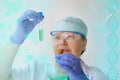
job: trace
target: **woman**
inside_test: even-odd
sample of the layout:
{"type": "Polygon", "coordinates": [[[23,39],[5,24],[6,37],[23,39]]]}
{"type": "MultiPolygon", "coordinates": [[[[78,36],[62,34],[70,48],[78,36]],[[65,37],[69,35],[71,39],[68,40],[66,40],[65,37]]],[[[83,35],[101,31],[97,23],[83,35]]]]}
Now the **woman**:
{"type": "MultiPolygon", "coordinates": [[[[68,80],[108,80],[108,78],[104,75],[102,71],[97,68],[87,66],[80,58],[80,57],[86,49],[87,39],[87,27],[82,20],[76,17],[68,17],[66,18],[61,20],[54,25],[53,29],[50,33],[52,37],[56,63],[64,70],[66,71],[68,78],[68,80]]],[[[11,66],[14,58],[20,46],[24,41],[25,40],[27,35],[31,32],[38,23],[43,20],[44,17],[42,13],[40,11],[39,15],[37,12],[29,10],[28,12],[27,10],[19,20],[16,30],[12,35],[11,38],[10,37],[12,43],[9,44],[8,48],[6,47],[5,49],[9,50],[9,52],[5,50],[2,51],[3,55],[0,59],[5,60],[4,63],[0,62],[1,64],[1,72],[5,72],[4,73],[0,73],[0,80],[5,80],[9,78],[10,74],[12,74],[12,78],[10,79],[17,80],[47,80],[46,74],[45,76],[44,74],[44,70],[39,70],[40,65],[35,61],[34,60],[34,59],[23,69],[18,70],[14,69],[10,72],[11,66]],[[27,16],[32,16],[30,17],[27,16]]]]}
{"type": "Polygon", "coordinates": [[[53,36],[54,50],[55,54],[56,52],[56,58],[55,56],[56,61],[60,67],[64,69],[67,73],[67,74],[70,79],[71,80],[108,80],[107,77],[106,78],[103,72],[102,72],[97,68],[87,66],[80,58],[80,57],[84,52],[86,50],[87,38],[87,27],[82,20],[76,17],[68,17],[59,21],[54,26],[53,31],[51,31],[51,35],[53,36]]]}

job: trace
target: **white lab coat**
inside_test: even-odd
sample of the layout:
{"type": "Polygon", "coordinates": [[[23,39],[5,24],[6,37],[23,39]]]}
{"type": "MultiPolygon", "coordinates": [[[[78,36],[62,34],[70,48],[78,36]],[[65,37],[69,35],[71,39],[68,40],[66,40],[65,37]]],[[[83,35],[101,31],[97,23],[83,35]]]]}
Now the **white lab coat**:
{"type": "MultiPolygon", "coordinates": [[[[24,60],[20,59],[19,61],[19,59],[15,61],[13,67],[12,65],[12,69],[11,72],[13,80],[49,80],[45,74],[46,72],[46,64],[44,63],[40,63],[33,59],[30,60],[26,62],[24,60]]],[[[109,80],[107,76],[99,69],[95,67],[90,67],[87,65],[81,60],[81,65],[84,72],[88,78],[90,80],[109,80]]]]}

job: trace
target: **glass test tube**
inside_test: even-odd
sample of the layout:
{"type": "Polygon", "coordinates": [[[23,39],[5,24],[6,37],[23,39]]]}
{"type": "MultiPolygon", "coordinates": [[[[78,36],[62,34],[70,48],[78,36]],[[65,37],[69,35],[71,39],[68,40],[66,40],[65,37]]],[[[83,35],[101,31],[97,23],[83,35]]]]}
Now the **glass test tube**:
{"type": "Polygon", "coordinates": [[[43,41],[44,37],[44,33],[43,26],[43,21],[39,23],[39,40],[42,41],[43,41]]]}

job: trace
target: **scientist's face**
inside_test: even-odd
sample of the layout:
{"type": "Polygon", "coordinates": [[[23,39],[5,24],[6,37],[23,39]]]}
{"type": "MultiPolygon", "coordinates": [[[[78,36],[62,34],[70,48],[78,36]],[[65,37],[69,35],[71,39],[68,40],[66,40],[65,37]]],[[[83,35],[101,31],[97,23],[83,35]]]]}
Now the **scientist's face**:
{"type": "Polygon", "coordinates": [[[53,42],[54,50],[55,54],[61,54],[68,53],[72,54],[77,57],[80,58],[81,52],[85,49],[87,41],[86,40],[82,38],[80,34],[76,34],[71,32],[55,32],[53,35],[53,42]]]}

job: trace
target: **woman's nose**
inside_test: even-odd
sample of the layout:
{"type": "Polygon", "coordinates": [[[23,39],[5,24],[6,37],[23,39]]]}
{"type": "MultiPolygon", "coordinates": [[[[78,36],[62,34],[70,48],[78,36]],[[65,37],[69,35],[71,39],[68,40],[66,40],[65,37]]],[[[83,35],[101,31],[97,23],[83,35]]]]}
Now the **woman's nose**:
{"type": "Polygon", "coordinates": [[[61,39],[59,42],[59,44],[63,45],[67,45],[67,41],[65,39],[61,39]]]}

